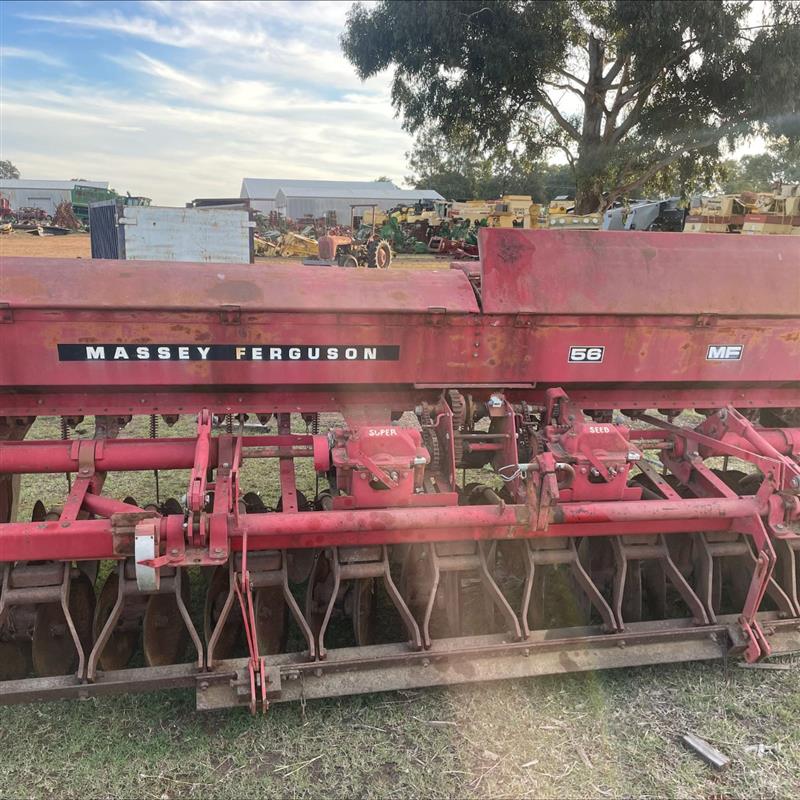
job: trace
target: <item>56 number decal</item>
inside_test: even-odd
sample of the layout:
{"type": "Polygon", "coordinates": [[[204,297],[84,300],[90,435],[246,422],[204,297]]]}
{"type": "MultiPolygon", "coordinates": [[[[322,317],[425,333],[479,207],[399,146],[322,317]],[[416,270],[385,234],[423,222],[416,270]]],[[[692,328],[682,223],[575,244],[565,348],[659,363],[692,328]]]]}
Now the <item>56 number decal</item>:
{"type": "Polygon", "coordinates": [[[604,346],[572,346],[569,348],[568,363],[602,363],[604,356],[604,346]]]}

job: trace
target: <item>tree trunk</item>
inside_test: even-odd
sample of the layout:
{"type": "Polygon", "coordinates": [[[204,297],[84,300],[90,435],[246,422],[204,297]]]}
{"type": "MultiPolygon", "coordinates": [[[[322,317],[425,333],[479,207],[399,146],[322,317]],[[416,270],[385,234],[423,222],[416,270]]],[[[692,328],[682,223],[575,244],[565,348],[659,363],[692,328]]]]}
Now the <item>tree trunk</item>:
{"type": "Polygon", "coordinates": [[[575,214],[580,215],[591,214],[601,210],[603,201],[601,185],[593,178],[589,177],[583,181],[579,180],[576,187],[576,191],[575,214]]]}
{"type": "Polygon", "coordinates": [[[591,35],[588,42],[589,60],[589,73],[584,96],[584,113],[576,167],[576,214],[591,214],[601,209],[603,200],[602,195],[603,184],[602,175],[606,159],[603,151],[602,134],[603,111],[607,92],[603,83],[603,74],[605,59],[605,48],[603,42],[591,35]]]}
{"type": "Polygon", "coordinates": [[[585,141],[581,144],[575,166],[576,188],[575,214],[583,215],[597,212],[603,208],[603,183],[604,161],[599,146],[585,141]]]}

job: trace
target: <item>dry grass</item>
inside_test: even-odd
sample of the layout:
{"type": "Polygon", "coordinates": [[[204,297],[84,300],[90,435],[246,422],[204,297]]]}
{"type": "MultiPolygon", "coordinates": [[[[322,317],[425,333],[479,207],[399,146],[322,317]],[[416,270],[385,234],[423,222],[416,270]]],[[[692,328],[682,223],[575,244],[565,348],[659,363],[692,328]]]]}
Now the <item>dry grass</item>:
{"type": "Polygon", "coordinates": [[[78,233],[61,236],[35,236],[23,231],[16,230],[10,234],[0,235],[0,256],[18,256],[60,258],[91,258],[90,237],[88,233],[78,233]]]}
{"type": "MultiPolygon", "coordinates": [[[[14,231],[10,234],[0,236],[0,256],[19,256],[57,258],[91,258],[90,238],[88,233],[79,233],[62,236],[34,236],[21,231],[14,231]]],[[[426,255],[399,255],[394,258],[392,269],[448,269],[449,258],[441,259],[426,255]]],[[[301,259],[257,258],[255,263],[273,262],[300,263],[301,259]]]]}
{"type": "MultiPolygon", "coordinates": [[[[719,662],[653,667],[421,691],[380,694],[272,707],[266,718],[250,718],[243,710],[206,715],[194,711],[194,694],[186,691],[0,709],[0,797],[224,797],[539,797],[568,798],[591,797],[796,797],[800,791],[800,658],[789,671],[742,670],[719,662]],[[717,774],[679,744],[680,736],[689,730],[708,740],[733,759],[728,771],[717,774]],[[747,748],[765,745],[762,758],[747,748]]],[[[19,516],[26,516],[37,496],[55,500],[65,489],[63,476],[25,478],[19,516]]],[[[146,503],[154,497],[152,474],[142,473],[110,477],[107,492],[119,498],[129,493],[146,503]]],[[[243,490],[259,489],[269,505],[277,500],[273,471],[249,464],[243,476],[243,490]]],[[[162,495],[184,493],[186,474],[162,474],[162,495]]],[[[42,419],[31,434],[38,438],[57,436],[56,421],[42,419]]],[[[299,470],[299,487],[312,490],[314,475],[306,468],[299,470]]],[[[168,435],[190,435],[192,422],[183,418],[168,435]]],[[[146,420],[135,420],[124,435],[146,435],[146,420]]],[[[193,585],[195,606],[203,585],[193,585]]],[[[91,434],[91,419],[80,430],[91,434]]]]}

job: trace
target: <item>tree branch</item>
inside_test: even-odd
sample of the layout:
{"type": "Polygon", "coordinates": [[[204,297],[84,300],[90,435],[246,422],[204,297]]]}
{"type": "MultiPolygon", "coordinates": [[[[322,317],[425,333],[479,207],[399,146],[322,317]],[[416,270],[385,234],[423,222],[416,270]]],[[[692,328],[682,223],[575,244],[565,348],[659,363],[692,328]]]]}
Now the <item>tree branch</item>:
{"type": "Polygon", "coordinates": [[[559,74],[566,78],[574,81],[580,85],[584,87],[586,86],[586,80],[581,79],[574,75],[561,68],[555,67],[554,71],[559,74]]]}
{"type": "Polygon", "coordinates": [[[610,204],[619,197],[623,196],[632,191],[641,187],[649,180],[654,177],[657,173],[677,160],[687,153],[691,152],[705,146],[706,142],[696,143],[697,144],[682,147],[652,165],[643,172],[640,176],[626,184],[619,185],[609,191],[607,201],[610,204]]]}
{"type": "Polygon", "coordinates": [[[572,92],[582,99],[585,99],[585,94],[577,88],[569,84],[559,84],[544,80],[543,83],[548,86],[561,90],[570,91],[572,92]]]}
{"type": "Polygon", "coordinates": [[[539,102],[551,115],[557,123],[570,137],[576,141],[580,141],[581,137],[580,132],[576,129],[574,125],[564,118],[548,95],[543,92],[539,92],[539,102]]]}
{"type": "Polygon", "coordinates": [[[604,138],[609,144],[614,145],[618,144],[621,140],[639,121],[641,117],[641,113],[650,95],[650,90],[640,93],[633,108],[629,112],[621,124],[615,129],[610,127],[604,134],[604,138]]]}
{"type": "Polygon", "coordinates": [[[627,66],[629,60],[627,56],[623,57],[620,53],[613,63],[609,71],[603,78],[602,85],[603,83],[603,88],[608,89],[612,88],[613,82],[619,73],[623,66],[627,66]]]}

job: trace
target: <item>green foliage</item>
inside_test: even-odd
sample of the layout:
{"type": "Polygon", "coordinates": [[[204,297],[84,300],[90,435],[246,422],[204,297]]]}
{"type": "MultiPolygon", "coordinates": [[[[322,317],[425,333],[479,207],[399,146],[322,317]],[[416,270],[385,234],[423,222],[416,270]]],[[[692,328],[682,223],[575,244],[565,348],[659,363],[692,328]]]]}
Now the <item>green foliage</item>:
{"type": "Polygon", "coordinates": [[[463,137],[448,137],[438,130],[425,128],[417,138],[413,150],[407,155],[412,174],[405,179],[417,188],[432,188],[449,200],[492,199],[507,194],[530,195],[535,202],[543,203],[560,194],[575,195],[575,181],[572,169],[566,164],[547,164],[541,161],[532,161],[523,155],[517,155],[499,148],[489,152],[470,146],[463,137]]]}
{"type": "Polygon", "coordinates": [[[743,157],[739,162],[733,161],[724,162],[725,170],[721,189],[726,193],[738,193],[744,191],[768,191],[779,181],[787,183],[800,183],[800,145],[784,141],[772,152],[743,157]]]}
{"type": "Polygon", "coordinates": [[[20,178],[20,173],[18,169],[10,160],[0,160],[0,178],[5,179],[16,179],[20,178]]]}
{"type": "MultiPolygon", "coordinates": [[[[539,0],[451,0],[393,2],[382,0],[370,8],[357,4],[351,9],[341,47],[363,79],[392,66],[392,102],[412,133],[430,127],[485,153],[500,148],[508,158],[522,158],[534,163],[553,151],[561,151],[575,171],[579,211],[586,212],[640,190],[666,171],[688,183],[698,178],[707,179],[718,167],[723,152],[748,135],[800,137],[800,82],[796,78],[800,48],[800,3],[772,0],[762,5],[763,19],[754,21],[751,3],[716,0],[590,0],[539,0]]],[[[469,190],[456,179],[466,171],[449,167],[435,177],[456,196],[469,190]]]]}

